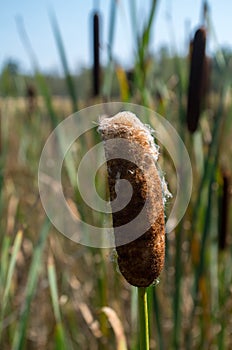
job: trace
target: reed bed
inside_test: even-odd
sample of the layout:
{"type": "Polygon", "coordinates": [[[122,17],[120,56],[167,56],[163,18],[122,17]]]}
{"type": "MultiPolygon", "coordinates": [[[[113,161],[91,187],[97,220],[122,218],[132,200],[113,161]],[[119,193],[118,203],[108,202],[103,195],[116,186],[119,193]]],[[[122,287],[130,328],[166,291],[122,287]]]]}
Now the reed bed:
{"type": "MultiPolygon", "coordinates": [[[[94,101],[101,102],[111,98],[113,76],[115,69],[122,98],[127,101],[139,103],[160,111],[178,131],[184,141],[190,156],[194,178],[192,196],[185,216],[172,233],[164,235],[163,220],[161,225],[162,241],[165,237],[165,262],[163,267],[164,246],[163,246],[159,279],[154,286],[149,283],[156,277],[150,263],[152,278],[143,271],[142,275],[149,279],[137,289],[126,281],[119,271],[131,282],[131,271],[125,271],[130,260],[126,258],[130,248],[118,249],[119,262],[113,249],[91,248],[77,244],[60,235],[47,219],[39,199],[37,176],[39,158],[46,139],[53,128],[75,109],[93,104],[92,91],[86,101],[81,101],[68,66],[68,60],[61,37],[61,31],[55,18],[51,16],[51,23],[66,81],[68,98],[62,98],[52,96],[40,69],[28,37],[24,35],[24,45],[29,55],[35,72],[34,79],[38,94],[36,107],[28,119],[26,98],[0,98],[1,119],[0,176],[0,210],[1,214],[0,259],[0,349],[108,349],[127,350],[162,349],[232,349],[232,303],[231,298],[232,276],[232,264],[231,157],[230,137],[232,128],[231,78],[227,73],[223,56],[215,61],[224,82],[219,82],[217,92],[205,88],[204,70],[206,31],[201,26],[194,40],[200,40],[201,51],[193,47],[190,65],[188,56],[184,59],[176,56],[171,62],[169,81],[164,80],[157,64],[150,61],[149,50],[153,25],[156,17],[157,1],[151,1],[150,13],[141,32],[137,28],[134,37],[136,48],[132,79],[128,81],[128,72],[117,66],[113,56],[113,45],[117,27],[118,3],[112,0],[110,8],[110,25],[108,29],[108,62],[105,70],[101,67],[102,80],[97,92],[97,79],[94,101]],[[208,92],[207,105],[201,101],[203,90],[208,92]]],[[[76,185],[75,171],[76,153],[72,149],[65,163],[62,178],[70,207],[82,218],[100,224],[103,217],[94,217],[92,211],[83,206],[76,185]]],[[[175,170],[168,154],[160,144],[160,163],[174,197],[176,192],[175,170]]],[[[74,145],[74,150],[85,150],[100,140],[96,129],[92,134],[84,135],[80,145],[74,145]]],[[[130,13],[133,29],[139,18],[135,2],[131,2],[130,13]]],[[[140,249],[155,255],[159,252],[151,244],[140,249]]],[[[165,215],[170,211],[172,200],[168,199],[165,215]]],[[[211,22],[208,12],[204,26],[211,22]]],[[[20,22],[21,38],[25,30],[20,22]]],[[[100,187],[102,176],[95,180],[100,187]]],[[[115,194],[112,187],[109,194],[112,198],[115,194]]],[[[207,27],[207,42],[211,39],[207,27]]],[[[140,190],[136,189],[135,194],[139,196],[140,190]]],[[[111,164],[113,168],[121,165],[111,164]]],[[[216,66],[212,66],[211,75],[216,66]]]]}

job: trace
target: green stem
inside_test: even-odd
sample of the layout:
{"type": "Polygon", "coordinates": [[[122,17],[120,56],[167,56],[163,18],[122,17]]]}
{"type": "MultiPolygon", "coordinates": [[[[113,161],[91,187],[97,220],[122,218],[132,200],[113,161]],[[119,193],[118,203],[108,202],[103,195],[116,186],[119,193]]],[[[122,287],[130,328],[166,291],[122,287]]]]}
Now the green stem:
{"type": "Polygon", "coordinates": [[[138,300],[139,312],[140,340],[140,350],[149,350],[149,331],[148,316],[147,297],[147,292],[146,288],[139,287],[138,290],[138,300]]]}

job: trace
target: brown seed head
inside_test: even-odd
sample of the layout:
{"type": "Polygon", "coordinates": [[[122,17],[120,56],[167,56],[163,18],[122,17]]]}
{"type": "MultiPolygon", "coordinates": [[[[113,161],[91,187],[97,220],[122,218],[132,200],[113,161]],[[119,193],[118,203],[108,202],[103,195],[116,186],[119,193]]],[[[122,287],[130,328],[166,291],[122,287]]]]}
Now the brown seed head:
{"type": "Polygon", "coordinates": [[[112,213],[116,247],[118,255],[118,263],[120,271],[129,283],[136,286],[143,287],[149,286],[159,275],[164,265],[165,247],[165,230],[164,211],[162,187],[161,179],[157,170],[155,163],[158,157],[158,152],[148,128],[144,126],[134,114],[127,112],[122,112],[111,118],[106,118],[100,121],[99,129],[105,142],[105,151],[107,162],[108,179],[111,202],[115,200],[118,195],[124,195],[123,190],[123,186],[118,185],[118,178],[129,181],[132,187],[132,195],[128,204],[122,209],[112,213]],[[123,234],[120,228],[126,225],[139,215],[145,207],[145,215],[143,215],[143,221],[137,223],[136,227],[126,234],[131,238],[129,243],[123,244],[123,234]],[[117,151],[117,141],[113,146],[106,141],[113,139],[126,140],[126,147],[120,149],[121,145],[119,141],[117,151]],[[141,233],[133,239],[134,232],[138,232],[141,228],[141,233]],[[115,158],[114,154],[122,154],[122,158],[115,158]],[[148,229],[143,231],[144,223],[148,229]],[[126,154],[129,155],[128,160],[126,154]]]}
{"type": "Polygon", "coordinates": [[[100,89],[100,30],[99,17],[98,13],[94,13],[93,18],[93,95],[95,96],[99,95],[100,89]]]}
{"type": "Polygon", "coordinates": [[[197,128],[200,114],[202,106],[204,96],[205,78],[205,74],[207,70],[207,65],[205,53],[206,41],[206,31],[203,26],[196,31],[192,45],[190,72],[189,81],[188,97],[187,114],[187,125],[190,132],[194,132],[197,128]]]}

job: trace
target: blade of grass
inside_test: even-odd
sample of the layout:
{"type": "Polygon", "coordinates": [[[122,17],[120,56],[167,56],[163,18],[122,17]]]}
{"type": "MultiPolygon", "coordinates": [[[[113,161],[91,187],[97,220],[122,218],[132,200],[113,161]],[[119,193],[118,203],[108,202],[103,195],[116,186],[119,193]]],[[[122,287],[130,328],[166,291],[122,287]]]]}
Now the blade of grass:
{"type": "Polygon", "coordinates": [[[177,231],[175,237],[175,245],[176,249],[175,256],[175,283],[174,281],[175,288],[173,302],[173,347],[174,349],[178,349],[180,348],[180,344],[181,322],[181,314],[180,310],[181,296],[182,274],[183,270],[182,253],[182,226],[181,222],[178,226],[177,231]]]}
{"type": "MultiPolygon", "coordinates": [[[[207,206],[205,212],[205,219],[202,238],[201,243],[200,256],[200,260],[198,265],[196,269],[194,282],[193,293],[192,291],[193,306],[192,311],[190,316],[189,331],[186,333],[188,334],[186,338],[186,346],[185,348],[189,350],[192,349],[192,334],[191,330],[193,326],[193,323],[196,309],[198,300],[199,285],[200,279],[202,276],[204,272],[205,266],[205,260],[206,244],[210,228],[211,213],[212,203],[212,184],[213,186],[215,172],[213,170],[213,172],[209,186],[207,206]]],[[[215,171],[215,166],[214,169],[215,171]]]]}
{"type": "Polygon", "coordinates": [[[65,339],[65,333],[64,328],[62,322],[61,314],[59,305],[59,301],[57,284],[57,280],[56,271],[53,258],[51,254],[48,261],[47,272],[48,270],[48,278],[51,295],[52,304],[56,322],[55,337],[55,349],[59,350],[63,350],[67,349],[67,345],[65,339]]]}
{"type": "MultiPolygon", "coordinates": [[[[107,289],[108,291],[107,283],[106,262],[104,258],[103,251],[97,252],[93,250],[92,249],[92,253],[94,253],[99,256],[99,260],[96,264],[96,270],[99,271],[97,278],[97,290],[98,298],[99,298],[98,302],[101,307],[103,307],[108,304],[107,295],[107,289]]],[[[108,335],[109,330],[108,328],[106,315],[104,313],[100,313],[100,323],[101,331],[106,338],[108,335]]]]}
{"type": "Polygon", "coordinates": [[[52,96],[50,92],[45,79],[43,75],[39,72],[38,67],[35,71],[35,78],[40,91],[43,97],[51,122],[52,128],[54,128],[58,125],[59,121],[56,113],[53,107],[52,102],[52,96]]]}
{"type": "Polygon", "coordinates": [[[0,273],[1,285],[4,286],[5,284],[7,272],[7,270],[9,263],[9,251],[11,243],[11,238],[9,235],[5,235],[3,238],[2,245],[1,254],[1,258],[0,273]]]}
{"type": "Polygon", "coordinates": [[[9,125],[9,118],[3,118],[1,108],[0,110],[0,214],[1,214],[3,209],[4,203],[3,198],[4,198],[3,194],[4,182],[4,171],[5,167],[6,157],[8,153],[8,145],[9,125]]]}
{"type": "MultiPolygon", "coordinates": [[[[59,121],[57,116],[54,110],[52,102],[52,96],[49,90],[44,77],[40,72],[38,63],[37,58],[34,52],[28,36],[24,27],[23,21],[21,17],[16,18],[18,30],[22,42],[28,55],[35,73],[36,81],[38,85],[40,91],[42,95],[51,120],[52,129],[58,125],[59,121]]],[[[77,184],[76,183],[76,174],[75,163],[73,159],[72,155],[69,151],[69,154],[65,158],[65,163],[68,175],[73,188],[76,188],[77,184]]],[[[58,139],[61,149],[63,146],[63,139],[64,135],[59,134],[58,136],[59,140],[58,139]]],[[[77,191],[77,197],[79,200],[79,194],[77,191]]]]}
{"type": "Polygon", "coordinates": [[[114,41],[115,27],[116,18],[117,10],[117,6],[116,0],[111,0],[110,13],[108,40],[107,46],[108,58],[108,62],[104,77],[103,88],[103,96],[109,99],[111,95],[114,66],[113,57],[112,53],[114,41]]]}
{"type": "Polygon", "coordinates": [[[48,278],[51,295],[52,304],[56,321],[58,323],[62,322],[61,321],[61,315],[59,305],[58,290],[57,286],[57,282],[56,271],[53,258],[52,255],[50,255],[48,261],[47,269],[48,273],[48,278]]]}
{"type": "MultiPolygon", "coordinates": [[[[178,130],[183,141],[185,140],[185,123],[186,115],[185,106],[183,102],[183,95],[185,94],[186,90],[184,86],[183,71],[182,63],[180,59],[180,55],[178,55],[178,51],[176,43],[175,33],[174,28],[173,21],[171,13],[172,11],[171,6],[168,10],[167,23],[170,35],[170,40],[173,44],[173,45],[171,49],[172,51],[172,55],[174,59],[173,62],[174,67],[173,68],[176,73],[178,77],[179,83],[178,81],[177,98],[178,104],[179,126],[178,124],[179,129],[180,130],[178,130]]],[[[168,4],[171,5],[171,3],[168,4]]]]}
{"type": "Polygon", "coordinates": [[[65,336],[64,329],[61,323],[57,323],[56,325],[55,334],[55,345],[54,349],[57,350],[66,350],[67,348],[66,340],[65,336]]]}
{"type": "MultiPolygon", "coordinates": [[[[24,233],[20,230],[17,234],[13,244],[12,250],[12,254],[9,262],[9,266],[6,279],[4,291],[2,301],[1,307],[0,324],[0,340],[1,342],[1,338],[3,322],[7,304],[9,299],[10,293],[11,282],[13,277],[13,275],[15,268],[17,256],[21,246],[23,234],[24,233]]],[[[8,250],[7,253],[9,252],[8,250]]]]}
{"type": "Polygon", "coordinates": [[[61,34],[56,17],[54,11],[50,11],[50,15],[49,15],[53,32],[55,39],[60,58],[65,76],[67,86],[70,98],[72,102],[72,107],[74,113],[78,110],[78,103],[76,91],[73,79],[72,78],[68,64],[68,63],[61,34]]]}
{"type": "Polygon", "coordinates": [[[231,269],[232,259],[231,252],[230,250],[228,255],[223,252],[219,257],[220,266],[219,271],[218,277],[219,285],[219,307],[220,312],[216,315],[218,315],[218,323],[221,327],[220,331],[217,337],[218,341],[217,345],[219,350],[226,350],[226,333],[228,330],[228,321],[227,323],[228,308],[227,303],[230,298],[231,292],[231,280],[232,276],[231,269]]]}
{"type": "MultiPolygon", "coordinates": [[[[207,177],[205,180],[205,185],[208,189],[208,195],[207,206],[205,210],[204,220],[203,225],[203,233],[200,244],[200,258],[199,263],[196,269],[195,274],[194,286],[192,294],[193,302],[193,306],[191,315],[190,320],[189,329],[192,329],[193,321],[198,300],[199,282],[202,275],[204,271],[205,262],[206,244],[210,229],[211,218],[212,212],[212,200],[213,196],[212,187],[216,177],[217,165],[218,167],[219,145],[220,145],[219,138],[222,132],[222,125],[224,125],[224,120],[222,110],[224,98],[221,102],[218,115],[217,115],[215,124],[217,127],[217,131],[213,130],[212,144],[213,142],[211,153],[207,165],[208,165],[207,172],[207,177]]],[[[192,343],[192,337],[190,333],[186,340],[186,349],[191,349],[192,343]]]]}
{"type": "MultiPolygon", "coordinates": [[[[192,235],[194,234],[200,211],[202,207],[203,190],[209,181],[210,175],[212,168],[210,164],[215,157],[215,152],[217,152],[219,132],[222,119],[221,117],[223,108],[223,103],[221,103],[218,109],[216,117],[216,121],[214,125],[212,141],[211,145],[209,147],[208,154],[205,160],[204,167],[204,171],[200,185],[200,189],[198,192],[198,198],[194,207],[193,213],[192,228],[192,235]]],[[[178,231],[176,237],[176,246],[175,281],[175,290],[173,307],[174,315],[173,344],[173,345],[177,350],[179,347],[181,324],[181,315],[180,311],[181,293],[181,278],[183,266],[181,263],[181,245],[182,247],[181,238],[182,224],[179,224],[178,231]]],[[[183,115],[182,91],[182,83],[179,89],[179,110],[180,115],[183,115]]],[[[180,133],[183,139],[184,132],[183,125],[183,120],[181,117],[180,128],[180,133]]],[[[226,87],[222,94],[221,101],[223,101],[223,98],[226,94],[226,87]]],[[[195,284],[200,279],[199,275],[195,280],[195,284]]],[[[198,292],[198,287],[195,286],[197,294],[198,292]]],[[[202,261],[200,269],[201,269],[203,265],[202,261]]],[[[175,63],[179,66],[178,62],[175,63]]],[[[205,231],[205,235],[208,233],[205,231]]],[[[203,254],[202,260],[204,256],[203,254]]]]}
{"type": "MultiPolygon", "coordinates": [[[[220,265],[218,257],[219,257],[218,236],[218,221],[219,223],[218,209],[219,205],[218,200],[218,190],[214,190],[213,192],[212,207],[211,227],[210,234],[210,240],[211,244],[210,246],[209,267],[210,277],[211,293],[210,291],[211,297],[211,313],[217,316],[219,308],[219,267],[220,265]]],[[[219,174],[216,174],[218,179],[219,174]]],[[[213,318],[215,322],[215,317],[213,317],[213,318]]]]}
{"type": "Polygon", "coordinates": [[[2,114],[0,109],[0,201],[2,198],[3,180],[4,179],[3,175],[4,163],[3,150],[2,133],[2,114]]]}
{"type": "Polygon", "coordinates": [[[131,23],[132,34],[134,37],[134,43],[137,44],[137,40],[138,36],[137,27],[138,29],[137,23],[136,6],[136,0],[131,0],[129,1],[130,7],[131,23]]]}
{"type": "Polygon", "coordinates": [[[19,350],[23,349],[26,337],[26,332],[30,311],[30,306],[32,301],[35,294],[40,271],[42,254],[51,225],[51,223],[47,217],[43,224],[39,235],[39,239],[34,249],[33,259],[31,263],[27,281],[25,292],[25,299],[17,327],[14,334],[12,349],[15,350],[19,350]]]}
{"type": "Polygon", "coordinates": [[[157,4],[157,0],[152,0],[152,3],[149,15],[148,20],[143,31],[141,38],[138,38],[138,50],[140,63],[144,64],[144,60],[146,53],[147,55],[147,51],[149,44],[150,40],[151,30],[153,24],[154,18],[154,16],[156,12],[157,4]]]}
{"type": "MultiPolygon", "coordinates": [[[[182,290],[183,262],[182,258],[183,226],[183,219],[179,224],[176,231],[175,238],[175,255],[174,260],[175,268],[174,285],[175,285],[173,301],[173,326],[172,341],[172,345],[174,349],[179,349],[180,345],[181,333],[181,320],[182,316],[181,311],[182,290]]],[[[178,89],[177,93],[178,113],[179,117],[179,132],[183,142],[185,138],[185,131],[184,127],[185,111],[183,104],[183,99],[182,99],[184,91],[182,79],[182,72],[179,59],[176,54],[175,56],[174,63],[175,69],[178,75],[179,79],[178,89]]],[[[179,151],[180,160],[182,156],[181,151],[179,151]]]]}
{"type": "Polygon", "coordinates": [[[35,73],[36,82],[37,82],[39,89],[42,95],[51,120],[52,127],[55,128],[58,124],[58,119],[52,105],[52,97],[47,85],[44,77],[40,72],[38,61],[33,49],[29,38],[25,29],[22,17],[18,16],[17,18],[16,16],[16,23],[19,35],[22,43],[29,58],[32,65],[32,67],[35,73]]]}
{"type": "Polygon", "coordinates": [[[110,13],[110,22],[108,40],[108,57],[109,61],[112,61],[112,51],[114,40],[115,31],[115,27],[116,17],[117,9],[116,4],[117,6],[116,0],[112,0],[111,2],[110,13]]]}
{"type": "Polygon", "coordinates": [[[156,286],[153,286],[149,288],[151,290],[153,298],[152,302],[153,306],[154,313],[156,322],[157,334],[157,341],[159,345],[159,350],[164,350],[164,341],[162,329],[161,315],[159,302],[156,288],[154,287],[156,286]]]}
{"type": "Polygon", "coordinates": [[[135,82],[141,94],[142,103],[145,105],[149,105],[149,96],[148,91],[146,87],[146,80],[147,74],[146,61],[148,54],[149,42],[150,44],[151,31],[157,6],[157,0],[152,0],[151,8],[149,14],[148,19],[144,27],[144,29],[141,35],[138,35],[137,42],[137,53],[135,69],[135,82]]]}
{"type": "Polygon", "coordinates": [[[212,39],[213,45],[214,45],[215,55],[216,61],[218,65],[218,68],[222,71],[226,64],[225,59],[222,48],[220,47],[217,36],[214,24],[212,20],[212,15],[211,17],[209,11],[207,11],[206,15],[206,19],[207,29],[212,39]]]}
{"type": "Polygon", "coordinates": [[[122,324],[115,311],[109,307],[104,307],[100,310],[107,316],[109,322],[111,325],[115,334],[117,346],[116,347],[117,350],[127,350],[126,338],[125,337],[124,330],[122,324]]]}
{"type": "Polygon", "coordinates": [[[215,158],[215,155],[217,152],[219,144],[220,128],[222,124],[225,117],[223,112],[224,102],[228,86],[229,85],[225,84],[226,85],[221,94],[220,99],[220,105],[217,112],[213,126],[212,136],[212,140],[209,146],[208,152],[205,158],[204,165],[204,170],[199,187],[199,189],[197,193],[196,203],[193,210],[192,221],[192,236],[194,235],[196,227],[197,222],[198,222],[197,218],[200,210],[201,210],[201,206],[203,189],[204,188],[206,183],[209,178],[209,174],[211,170],[212,162],[215,158]]]}

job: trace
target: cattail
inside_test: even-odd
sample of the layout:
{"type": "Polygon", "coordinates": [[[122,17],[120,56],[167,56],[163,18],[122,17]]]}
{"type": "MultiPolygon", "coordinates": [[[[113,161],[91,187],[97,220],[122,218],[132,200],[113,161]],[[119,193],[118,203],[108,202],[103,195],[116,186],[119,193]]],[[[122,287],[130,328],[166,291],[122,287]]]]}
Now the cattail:
{"type": "Polygon", "coordinates": [[[229,194],[230,178],[228,174],[227,173],[223,173],[222,178],[222,184],[221,193],[219,197],[219,218],[218,233],[219,249],[224,251],[227,245],[228,224],[229,214],[229,194]]]}
{"type": "Polygon", "coordinates": [[[193,133],[197,129],[203,101],[204,97],[205,87],[204,79],[205,81],[205,74],[204,74],[207,70],[207,63],[205,55],[206,39],[206,31],[204,27],[202,27],[197,30],[195,34],[194,39],[191,45],[191,57],[190,72],[188,93],[187,116],[187,124],[189,131],[193,133]]]}
{"type": "Polygon", "coordinates": [[[130,95],[132,95],[134,91],[134,87],[135,73],[134,69],[132,69],[134,68],[130,69],[127,71],[126,72],[127,80],[128,82],[130,95]]]}
{"type": "Polygon", "coordinates": [[[28,84],[26,90],[26,95],[28,106],[28,115],[31,116],[35,110],[36,109],[37,99],[37,94],[35,86],[31,84],[28,84]]]}
{"type": "Polygon", "coordinates": [[[118,256],[118,263],[121,273],[130,284],[140,287],[147,287],[158,277],[164,265],[165,247],[165,232],[164,209],[163,190],[164,186],[156,167],[156,162],[158,158],[158,151],[148,128],[133,114],[129,112],[122,112],[112,117],[102,119],[99,126],[99,130],[104,141],[104,147],[106,156],[109,188],[112,211],[112,215],[116,248],[118,256]],[[114,207],[114,202],[119,195],[124,200],[125,193],[122,179],[128,181],[132,187],[132,193],[131,198],[127,205],[118,211],[113,211],[114,207]],[[129,225],[128,230],[124,229],[130,223],[141,214],[145,207],[145,212],[135,225],[129,225]]]}
{"type": "Polygon", "coordinates": [[[100,54],[99,50],[100,46],[99,37],[99,16],[97,12],[95,12],[93,16],[93,95],[95,96],[99,95],[100,87],[100,54]]]}

